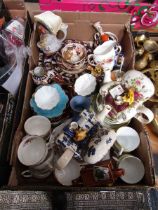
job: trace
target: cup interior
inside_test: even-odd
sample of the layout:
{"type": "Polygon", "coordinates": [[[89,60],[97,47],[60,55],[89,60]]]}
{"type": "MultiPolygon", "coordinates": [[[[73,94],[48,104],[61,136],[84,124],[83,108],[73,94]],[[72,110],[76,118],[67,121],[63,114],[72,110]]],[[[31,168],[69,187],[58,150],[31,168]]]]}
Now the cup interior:
{"type": "Polygon", "coordinates": [[[119,128],[116,133],[117,133],[117,141],[121,146],[122,148],[123,146],[124,152],[130,152],[134,150],[139,146],[140,142],[140,138],[137,132],[132,128],[127,126],[122,126],[124,127],[119,128]]]}
{"type": "Polygon", "coordinates": [[[70,43],[66,45],[61,51],[63,60],[68,63],[71,64],[77,64],[75,65],[82,63],[85,58],[87,54],[87,52],[84,46],[78,43],[70,43]],[[73,55],[74,51],[78,52],[76,53],[78,57],[77,57],[76,61],[72,61],[71,58],[73,55]]]}
{"type": "Polygon", "coordinates": [[[124,157],[122,156],[119,162],[118,167],[119,168],[120,168],[124,169],[125,173],[124,175],[120,177],[123,181],[129,184],[135,184],[139,182],[143,177],[145,173],[144,165],[143,165],[142,161],[138,158],[131,155],[125,155],[124,157]]]}
{"type": "Polygon", "coordinates": [[[18,153],[18,158],[20,162],[24,165],[29,166],[35,165],[41,162],[46,156],[48,152],[48,150],[45,142],[41,137],[35,136],[26,136],[22,141],[20,145],[19,144],[18,153]]]}
{"type": "Polygon", "coordinates": [[[47,120],[49,119],[43,116],[37,116],[39,115],[35,116],[34,116],[27,119],[24,125],[25,132],[29,135],[43,136],[41,137],[43,137],[48,134],[51,129],[51,124],[49,120],[47,120]]]}

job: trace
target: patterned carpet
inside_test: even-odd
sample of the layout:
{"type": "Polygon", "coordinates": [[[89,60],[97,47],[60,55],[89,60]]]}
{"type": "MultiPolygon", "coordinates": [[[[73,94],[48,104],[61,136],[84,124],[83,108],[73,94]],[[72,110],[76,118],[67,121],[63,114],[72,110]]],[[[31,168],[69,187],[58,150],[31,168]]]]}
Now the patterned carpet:
{"type": "Polygon", "coordinates": [[[53,210],[111,210],[158,210],[158,202],[157,204],[158,197],[157,193],[154,189],[146,190],[124,190],[118,189],[116,190],[99,191],[71,192],[66,192],[58,191],[54,192],[34,191],[0,191],[0,210],[53,210]]]}

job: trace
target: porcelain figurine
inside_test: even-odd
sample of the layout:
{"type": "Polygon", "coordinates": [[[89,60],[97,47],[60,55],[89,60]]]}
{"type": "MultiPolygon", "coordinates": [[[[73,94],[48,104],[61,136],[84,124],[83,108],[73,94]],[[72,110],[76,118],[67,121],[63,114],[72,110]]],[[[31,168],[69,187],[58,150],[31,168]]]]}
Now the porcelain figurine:
{"type": "Polygon", "coordinates": [[[55,84],[51,85],[47,85],[38,87],[32,97],[30,101],[30,104],[35,113],[50,118],[58,117],[58,116],[62,115],[63,112],[66,107],[67,104],[69,99],[68,98],[63,89],[58,84],[55,84]]]}
{"type": "Polygon", "coordinates": [[[124,74],[121,82],[117,82],[117,81],[106,84],[101,87],[97,98],[96,103],[98,109],[98,113],[96,115],[97,120],[103,125],[110,124],[108,125],[125,123],[127,122],[134,117],[138,119],[141,123],[145,124],[150,123],[153,119],[153,115],[152,111],[144,106],[143,103],[148,100],[154,94],[154,90],[155,90],[154,86],[150,79],[140,72],[135,70],[130,70],[124,74]],[[145,114],[146,118],[142,116],[145,114]]]}

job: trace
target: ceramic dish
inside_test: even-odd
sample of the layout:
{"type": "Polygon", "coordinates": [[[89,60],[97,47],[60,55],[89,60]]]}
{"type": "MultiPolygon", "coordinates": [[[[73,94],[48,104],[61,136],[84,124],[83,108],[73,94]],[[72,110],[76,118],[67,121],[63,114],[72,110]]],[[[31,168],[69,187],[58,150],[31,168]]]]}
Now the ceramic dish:
{"type": "Polygon", "coordinates": [[[30,101],[31,108],[35,111],[34,112],[38,114],[39,115],[40,115],[50,118],[58,117],[58,116],[62,115],[63,112],[66,107],[67,104],[69,99],[68,98],[68,97],[60,86],[61,85],[55,84],[52,86],[58,91],[60,99],[59,103],[52,109],[50,110],[44,110],[38,107],[35,101],[34,96],[34,94],[32,97],[30,101]]]}

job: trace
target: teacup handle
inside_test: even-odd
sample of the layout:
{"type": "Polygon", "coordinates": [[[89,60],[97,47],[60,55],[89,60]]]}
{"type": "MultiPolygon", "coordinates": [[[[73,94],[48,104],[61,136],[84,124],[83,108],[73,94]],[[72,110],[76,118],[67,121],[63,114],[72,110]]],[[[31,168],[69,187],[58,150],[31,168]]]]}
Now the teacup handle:
{"type": "Polygon", "coordinates": [[[141,107],[140,105],[137,109],[137,115],[136,113],[135,118],[139,121],[144,124],[148,124],[149,123],[154,119],[154,115],[152,111],[143,105],[141,107]],[[147,119],[146,119],[142,116],[145,115],[147,119]]]}
{"type": "Polygon", "coordinates": [[[26,170],[22,172],[21,175],[26,178],[31,178],[32,176],[32,174],[30,170],[26,170]]]}
{"type": "Polygon", "coordinates": [[[59,39],[61,42],[65,40],[67,35],[67,31],[68,25],[64,23],[63,22],[59,31],[62,31],[64,35],[65,36],[61,39],[59,39]]]}
{"type": "Polygon", "coordinates": [[[118,53],[118,55],[121,53],[122,47],[119,45],[118,44],[115,48],[116,53],[118,53]]]}
{"type": "Polygon", "coordinates": [[[117,157],[121,156],[124,151],[124,148],[116,141],[113,146],[114,150],[114,154],[115,153],[117,157]]]}
{"type": "Polygon", "coordinates": [[[90,54],[89,56],[88,54],[87,60],[90,65],[95,66],[97,65],[93,63],[91,61],[92,58],[94,62],[94,54],[90,54]]]}
{"type": "Polygon", "coordinates": [[[65,168],[71,160],[74,154],[74,152],[72,150],[68,149],[66,149],[64,153],[62,155],[57,161],[56,165],[57,169],[59,169],[60,170],[65,168]]]}

